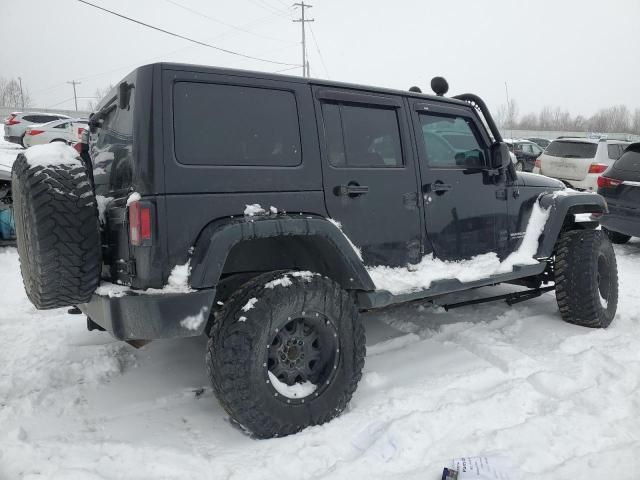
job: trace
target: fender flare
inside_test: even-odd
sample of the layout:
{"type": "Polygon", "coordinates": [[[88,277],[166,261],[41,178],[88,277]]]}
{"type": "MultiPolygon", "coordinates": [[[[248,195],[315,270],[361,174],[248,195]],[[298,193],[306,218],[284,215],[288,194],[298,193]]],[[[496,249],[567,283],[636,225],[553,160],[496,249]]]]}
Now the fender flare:
{"type": "Polygon", "coordinates": [[[336,266],[339,273],[335,279],[344,289],[367,290],[375,290],[375,286],[358,255],[348,239],[337,226],[325,218],[315,215],[295,216],[280,215],[276,216],[226,218],[213,221],[203,228],[196,241],[191,259],[191,269],[190,284],[194,289],[210,288],[216,286],[219,280],[229,253],[234,246],[243,241],[289,236],[318,237],[329,244],[335,251],[335,257],[329,260],[336,266]]]}
{"type": "Polygon", "coordinates": [[[539,199],[540,206],[545,209],[550,209],[549,217],[542,234],[539,243],[537,258],[548,258],[552,256],[558,238],[565,224],[568,214],[585,213],[605,213],[608,211],[606,201],[602,196],[594,193],[578,192],[567,192],[561,189],[560,191],[541,195],[539,199]]]}

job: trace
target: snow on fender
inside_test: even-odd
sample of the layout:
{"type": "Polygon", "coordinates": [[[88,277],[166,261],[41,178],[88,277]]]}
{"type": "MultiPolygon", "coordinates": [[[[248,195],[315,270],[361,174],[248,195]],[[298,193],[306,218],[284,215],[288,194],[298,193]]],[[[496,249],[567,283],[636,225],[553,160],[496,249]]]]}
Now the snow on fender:
{"type": "Polygon", "coordinates": [[[88,302],[99,283],[101,262],[99,222],[97,204],[86,169],[74,149],[65,144],[55,143],[31,147],[17,157],[12,170],[12,188],[13,192],[17,243],[23,280],[28,299],[39,309],[50,309],[88,302]]]}

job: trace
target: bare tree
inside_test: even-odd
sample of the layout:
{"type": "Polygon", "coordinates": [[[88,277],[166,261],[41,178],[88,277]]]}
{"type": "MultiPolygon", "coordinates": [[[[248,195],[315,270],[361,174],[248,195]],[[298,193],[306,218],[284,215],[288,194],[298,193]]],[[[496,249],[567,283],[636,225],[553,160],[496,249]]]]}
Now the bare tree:
{"type": "Polygon", "coordinates": [[[26,87],[21,90],[18,80],[14,78],[6,79],[0,76],[0,106],[15,108],[22,108],[22,106],[28,107],[31,103],[31,99],[26,87]]]}
{"type": "Polygon", "coordinates": [[[533,113],[528,113],[522,117],[518,123],[518,128],[524,130],[538,130],[538,116],[533,113]]]}
{"type": "Polygon", "coordinates": [[[631,131],[636,134],[640,134],[640,108],[636,108],[633,115],[631,126],[631,131]]]}
{"type": "Polygon", "coordinates": [[[538,123],[540,130],[552,130],[553,118],[553,112],[551,107],[545,106],[540,112],[538,116],[538,123]]]}
{"type": "Polygon", "coordinates": [[[94,93],[94,98],[87,103],[88,110],[94,111],[102,99],[113,89],[113,85],[110,84],[101,88],[97,88],[94,93]]]}

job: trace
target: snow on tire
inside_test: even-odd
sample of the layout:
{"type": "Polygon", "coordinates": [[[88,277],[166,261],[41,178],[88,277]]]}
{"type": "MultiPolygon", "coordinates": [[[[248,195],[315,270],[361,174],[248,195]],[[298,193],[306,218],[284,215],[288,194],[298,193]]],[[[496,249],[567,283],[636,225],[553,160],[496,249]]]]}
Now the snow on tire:
{"type": "Polygon", "coordinates": [[[618,279],[615,253],[607,235],[602,230],[577,230],[565,232],[561,235],[556,252],[554,271],[557,301],[562,318],[567,322],[591,328],[607,328],[615,316],[618,298],[618,279]]]}
{"type": "Polygon", "coordinates": [[[244,428],[259,438],[279,437],[295,433],[309,426],[325,423],[337,416],[346,408],[360,380],[365,356],[365,335],[353,297],[328,278],[308,272],[270,272],[252,279],[232,295],[215,318],[207,348],[206,363],[215,394],[227,413],[244,428]]]}
{"type": "Polygon", "coordinates": [[[38,156],[30,156],[30,149],[17,157],[12,169],[12,183],[17,243],[22,277],[27,295],[37,309],[50,309],[88,302],[99,283],[101,263],[101,246],[96,202],[86,169],[80,161],[75,158],[76,152],[70,147],[59,143],[40,146],[45,148],[35,150],[38,156]]]}

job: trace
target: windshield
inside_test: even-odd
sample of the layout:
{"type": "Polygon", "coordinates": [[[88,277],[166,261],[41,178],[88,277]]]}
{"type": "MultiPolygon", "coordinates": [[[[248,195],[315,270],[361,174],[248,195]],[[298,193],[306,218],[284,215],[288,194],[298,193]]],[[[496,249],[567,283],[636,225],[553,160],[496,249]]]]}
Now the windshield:
{"type": "Polygon", "coordinates": [[[564,158],[591,158],[595,157],[597,149],[597,143],[592,143],[561,140],[555,140],[549,145],[545,151],[547,155],[564,158]]]}

